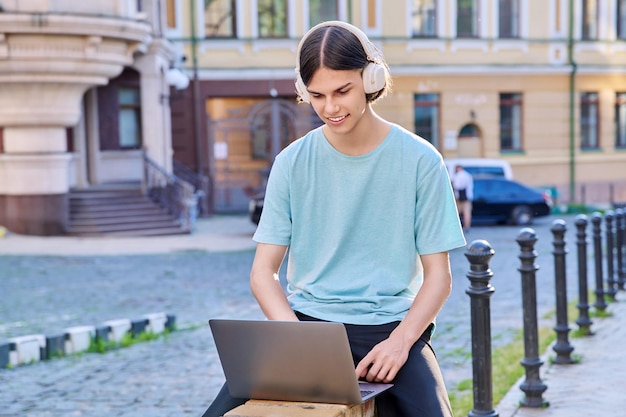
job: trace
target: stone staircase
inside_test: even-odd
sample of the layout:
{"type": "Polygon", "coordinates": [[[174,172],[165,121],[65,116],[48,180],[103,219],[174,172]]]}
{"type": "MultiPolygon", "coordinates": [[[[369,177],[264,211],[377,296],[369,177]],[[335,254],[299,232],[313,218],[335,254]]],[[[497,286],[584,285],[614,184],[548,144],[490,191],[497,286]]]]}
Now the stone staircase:
{"type": "Polygon", "coordinates": [[[69,202],[70,214],[67,235],[72,236],[150,236],[184,234],[189,233],[175,217],[160,207],[148,197],[143,194],[139,184],[131,183],[92,187],[88,189],[71,189],[69,195],[69,202]]]}

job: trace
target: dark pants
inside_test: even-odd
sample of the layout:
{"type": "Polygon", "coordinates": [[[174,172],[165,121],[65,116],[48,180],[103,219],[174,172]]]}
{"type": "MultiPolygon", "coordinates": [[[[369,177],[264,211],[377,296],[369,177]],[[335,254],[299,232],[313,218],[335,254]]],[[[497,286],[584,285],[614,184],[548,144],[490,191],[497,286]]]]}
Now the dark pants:
{"type": "MultiPolygon", "coordinates": [[[[452,413],[444,383],[435,354],[430,344],[430,336],[433,326],[429,327],[411,349],[408,360],[398,373],[393,382],[394,386],[390,389],[377,396],[375,401],[378,417],[452,417],[452,413]]],[[[382,325],[345,325],[354,360],[356,365],[376,344],[386,339],[399,323],[395,322],[382,325]]],[[[202,417],[222,417],[225,413],[247,401],[247,399],[231,398],[225,384],[202,417]]],[[[315,319],[298,313],[299,320],[317,320],[315,319]]]]}

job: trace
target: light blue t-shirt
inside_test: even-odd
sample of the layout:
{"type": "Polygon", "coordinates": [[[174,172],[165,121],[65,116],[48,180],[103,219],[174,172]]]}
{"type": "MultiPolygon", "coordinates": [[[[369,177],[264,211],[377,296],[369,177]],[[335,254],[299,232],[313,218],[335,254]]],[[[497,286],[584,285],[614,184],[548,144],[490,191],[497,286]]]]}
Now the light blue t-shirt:
{"type": "Polygon", "coordinates": [[[422,283],[422,270],[418,255],[447,251],[465,245],[449,177],[441,156],[429,142],[394,124],[388,135],[375,150],[360,156],[348,156],[339,152],[330,145],[320,128],[293,142],[276,157],[269,177],[261,219],[253,239],[257,242],[289,246],[287,270],[288,298],[294,310],[320,319],[355,324],[382,324],[403,319],[422,283]]]}

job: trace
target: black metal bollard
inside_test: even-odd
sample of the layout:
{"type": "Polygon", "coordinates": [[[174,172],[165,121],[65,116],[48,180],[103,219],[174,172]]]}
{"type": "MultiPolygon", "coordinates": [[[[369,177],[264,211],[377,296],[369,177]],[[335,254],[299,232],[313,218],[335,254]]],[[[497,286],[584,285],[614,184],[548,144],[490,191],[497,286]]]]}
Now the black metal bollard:
{"type": "Polygon", "coordinates": [[[534,407],[545,407],[549,403],[542,398],[542,394],[547,388],[540,378],[540,368],[543,363],[539,356],[536,287],[536,272],[539,268],[534,262],[537,256],[534,246],[537,241],[535,231],[530,228],[522,228],[516,240],[521,248],[519,258],[521,262],[520,270],[522,281],[522,297],[524,332],[524,346],[525,356],[521,362],[525,369],[526,376],[524,382],[520,384],[520,388],[526,395],[521,402],[521,406],[534,407]]]}
{"type": "Polygon", "coordinates": [[[585,335],[593,334],[590,328],[593,323],[589,317],[588,290],[587,265],[587,246],[586,229],[588,222],[586,215],[582,214],[576,217],[575,223],[577,230],[577,248],[578,270],[578,302],[577,307],[579,311],[579,316],[576,321],[581,333],[585,335]]]}
{"type": "Polygon", "coordinates": [[[591,220],[593,227],[594,265],[595,263],[595,300],[594,307],[599,311],[605,311],[607,307],[607,304],[604,298],[604,291],[603,268],[602,269],[603,260],[601,230],[602,217],[600,213],[596,212],[591,215],[591,220]]]}
{"type": "Polygon", "coordinates": [[[566,261],[566,256],[567,252],[566,248],[565,235],[567,228],[564,220],[559,219],[554,221],[551,230],[554,237],[553,245],[554,249],[553,253],[554,257],[555,283],[556,299],[556,325],[554,329],[557,335],[557,340],[553,347],[557,355],[553,362],[557,364],[570,364],[574,362],[570,355],[574,348],[569,342],[568,335],[570,330],[567,309],[566,261]]]}
{"type": "Polygon", "coordinates": [[[465,254],[470,264],[470,270],[466,276],[470,281],[470,285],[466,291],[471,300],[472,361],[473,365],[473,394],[474,408],[469,412],[468,417],[477,417],[481,416],[497,417],[498,415],[493,408],[493,396],[491,346],[490,304],[489,300],[495,289],[488,283],[494,274],[489,267],[489,262],[495,252],[486,240],[475,240],[468,247],[465,254]]]}
{"type": "Polygon", "coordinates": [[[615,237],[617,265],[618,287],[619,290],[624,290],[626,283],[626,272],[624,269],[624,255],[626,257],[624,245],[626,243],[622,231],[626,222],[625,214],[626,214],[622,208],[615,209],[615,237]]]}
{"type": "Polygon", "coordinates": [[[615,263],[614,256],[614,237],[615,237],[613,224],[614,216],[614,211],[608,210],[605,214],[604,218],[605,220],[605,232],[606,250],[607,254],[606,258],[607,266],[607,291],[606,293],[612,301],[616,300],[617,289],[616,285],[617,281],[614,268],[615,263]]]}

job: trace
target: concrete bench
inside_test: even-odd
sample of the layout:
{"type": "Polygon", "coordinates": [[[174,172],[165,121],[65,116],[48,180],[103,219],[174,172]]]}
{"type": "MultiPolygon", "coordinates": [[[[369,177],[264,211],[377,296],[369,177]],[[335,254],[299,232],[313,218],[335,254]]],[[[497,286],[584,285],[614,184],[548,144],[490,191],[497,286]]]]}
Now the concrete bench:
{"type": "Polygon", "coordinates": [[[226,413],[223,417],[374,417],[375,413],[375,408],[374,399],[371,399],[362,404],[352,405],[317,403],[261,400],[249,400],[244,404],[226,413]]]}

